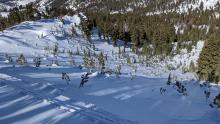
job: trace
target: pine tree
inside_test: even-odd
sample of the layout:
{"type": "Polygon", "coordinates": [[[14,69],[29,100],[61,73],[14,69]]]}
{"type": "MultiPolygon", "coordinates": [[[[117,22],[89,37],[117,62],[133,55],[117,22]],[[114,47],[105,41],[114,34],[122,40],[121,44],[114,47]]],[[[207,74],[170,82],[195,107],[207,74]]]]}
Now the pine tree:
{"type": "Polygon", "coordinates": [[[85,48],[83,51],[84,54],[83,58],[84,62],[84,66],[87,67],[88,67],[89,63],[89,58],[88,57],[89,55],[87,54],[89,54],[86,50],[85,48]]]}
{"type": "Polygon", "coordinates": [[[120,64],[116,66],[115,73],[117,78],[119,78],[119,77],[121,74],[121,65],[120,64]]]}
{"type": "Polygon", "coordinates": [[[16,61],[18,64],[23,65],[27,63],[26,59],[23,54],[20,54],[17,60],[16,61]]]}
{"type": "Polygon", "coordinates": [[[196,67],[193,61],[190,62],[189,71],[194,72],[196,71],[196,67]]]}
{"type": "Polygon", "coordinates": [[[80,52],[78,46],[77,48],[76,55],[80,55],[80,52]]]}
{"type": "Polygon", "coordinates": [[[127,64],[131,65],[129,64],[131,64],[131,60],[129,56],[127,58],[127,64]]]}
{"type": "Polygon", "coordinates": [[[131,69],[130,76],[131,80],[133,80],[135,78],[137,70],[137,66],[132,66],[132,71],[131,69]]]}
{"type": "Polygon", "coordinates": [[[81,77],[81,80],[79,88],[83,87],[86,82],[87,84],[89,77],[89,73],[84,74],[86,75],[83,74],[81,77]]]}
{"type": "Polygon", "coordinates": [[[172,81],[171,73],[170,73],[168,78],[167,85],[171,85],[172,81]]]}
{"type": "Polygon", "coordinates": [[[220,60],[217,65],[215,73],[215,77],[214,81],[217,83],[219,83],[220,81],[220,60]]]}
{"type": "Polygon", "coordinates": [[[84,49],[84,57],[83,58],[84,62],[84,66],[89,69],[93,68],[95,65],[94,59],[92,58],[90,50],[87,48],[88,49],[84,49]]]}
{"type": "Polygon", "coordinates": [[[71,66],[76,65],[73,55],[73,53],[71,51],[67,53],[69,53],[69,62],[71,66]]]}
{"type": "Polygon", "coordinates": [[[91,34],[90,30],[91,26],[88,20],[83,18],[84,17],[81,18],[82,20],[80,24],[81,25],[81,29],[84,33],[84,35],[87,41],[91,43],[91,34]]]}
{"type": "Polygon", "coordinates": [[[101,68],[101,70],[105,69],[105,61],[103,53],[101,52],[98,57],[99,65],[101,68]]]}
{"type": "Polygon", "coordinates": [[[39,57],[35,57],[33,61],[35,66],[36,67],[40,67],[41,63],[41,58],[39,57]]]}
{"type": "Polygon", "coordinates": [[[72,37],[77,36],[77,33],[74,27],[75,26],[72,26],[71,31],[71,33],[72,37]]]}
{"type": "Polygon", "coordinates": [[[132,49],[133,52],[137,53],[137,50],[140,42],[139,41],[139,32],[136,28],[132,30],[131,35],[131,40],[133,44],[132,49]]]}
{"type": "Polygon", "coordinates": [[[53,51],[53,55],[56,56],[58,55],[59,51],[58,45],[57,42],[54,46],[53,51]]]}
{"type": "Polygon", "coordinates": [[[4,62],[10,63],[14,62],[13,61],[12,57],[10,56],[6,53],[5,55],[6,61],[4,62]]]}
{"type": "Polygon", "coordinates": [[[220,108],[220,94],[216,96],[213,103],[219,108],[220,108]]]}

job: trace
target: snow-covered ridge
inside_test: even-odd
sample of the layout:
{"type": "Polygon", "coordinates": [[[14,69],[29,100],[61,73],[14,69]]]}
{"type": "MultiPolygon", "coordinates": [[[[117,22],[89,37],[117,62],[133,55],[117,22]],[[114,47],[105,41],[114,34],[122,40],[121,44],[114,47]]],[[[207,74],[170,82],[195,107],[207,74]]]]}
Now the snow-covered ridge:
{"type": "MultiPolygon", "coordinates": [[[[44,48],[48,46],[53,45],[52,46],[57,43],[60,44],[62,43],[64,48],[69,48],[67,44],[67,41],[63,41],[63,42],[58,40],[57,37],[51,34],[51,31],[59,29],[62,24],[60,20],[54,19],[56,20],[41,20],[33,22],[34,21],[28,21],[12,27],[0,33],[0,52],[14,53],[18,54],[22,53],[32,55],[36,55],[41,54],[44,52],[44,48]]],[[[67,32],[71,30],[71,25],[75,26],[76,25],[74,24],[79,25],[80,21],[79,17],[75,16],[71,17],[65,16],[66,21],[69,22],[70,27],[69,25],[66,30],[67,32]]]]}
{"type": "Polygon", "coordinates": [[[32,2],[36,2],[36,0],[4,0],[0,1],[0,10],[4,10],[5,9],[9,10],[10,8],[19,7],[21,4],[23,6],[28,4],[32,2]]]}
{"type": "MultiPolygon", "coordinates": [[[[60,6],[60,4],[65,7],[71,9],[76,10],[82,8],[87,8],[87,7],[101,10],[105,8],[97,8],[96,5],[103,4],[103,3],[107,5],[109,1],[105,1],[95,0],[96,1],[88,0],[81,1],[71,0],[61,0],[63,1],[57,0],[10,0],[6,1],[0,1],[0,11],[9,10],[10,8],[17,7],[21,5],[26,5],[29,3],[33,2],[37,6],[40,11],[45,11],[45,7],[58,6],[60,6]]],[[[219,0],[195,0],[191,1],[185,0],[181,1],[177,0],[172,0],[174,1],[167,1],[162,4],[159,5],[164,6],[167,8],[165,10],[161,10],[162,7],[157,8],[157,6],[155,10],[149,10],[149,12],[145,14],[148,15],[164,13],[175,12],[183,13],[187,13],[190,9],[192,10],[199,9],[202,7],[203,10],[210,9],[214,9],[215,7],[219,2],[219,0]]],[[[149,3],[154,3],[146,0],[138,0],[134,1],[130,0],[125,2],[129,2],[123,6],[124,10],[113,10],[109,13],[113,14],[127,12],[131,12],[136,8],[144,8],[148,6],[153,6],[149,3]]]]}

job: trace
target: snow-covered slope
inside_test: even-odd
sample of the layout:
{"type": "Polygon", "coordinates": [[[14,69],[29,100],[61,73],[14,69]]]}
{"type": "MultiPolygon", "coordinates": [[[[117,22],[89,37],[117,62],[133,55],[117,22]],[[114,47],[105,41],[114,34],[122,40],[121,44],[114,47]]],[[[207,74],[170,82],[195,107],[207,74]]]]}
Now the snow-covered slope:
{"type": "Polygon", "coordinates": [[[0,1],[0,12],[3,11],[11,9],[9,8],[17,7],[21,5],[26,5],[32,2],[42,11],[46,7],[57,6],[55,7],[64,6],[67,8],[75,10],[84,8],[94,10],[104,10],[108,8],[110,10],[111,14],[122,12],[131,12],[136,9],[139,8],[143,8],[143,9],[147,7],[149,9],[147,13],[146,12],[147,15],[152,14],[158,14],[166,12],[174,12],[185,13],[189,11],[190,10],[201,9],[205,10],[207,9],[211,9],[216,7],[220,1],[218,0],[191,0],[193,1],[185,0],[167,0],[163,2],[151,0],[126,0],[128,1],[121,0],[117,0],[116,3],[119,4],[123,4],[118,8],[111,4],[113,3],[112,1],[104,0],[53,0],[4,0],[0,1]],[[110,1],[110,6],[109,4],[110,1]]]}
{"type": "MultiPolygon", "coordinates": [[[[178,93],[175,86],[170,86],[166,85],[167,78],[170,71],[166,68],[167,64],[177,65],[181,60],[183,64],[189,65],[190,61],[196,61],[203,46],[203,41],[198,42],[197,46],[194,47],[191,53],[186,53],[185,50],[171,58],[166,58],[166,61],[160,62],[156,57],[151,60],[151,67],[138,62],[132,65],[126,64],[126,57],[118,56],[119,48],[107,43],[105,40],[99,40],[95,28],[92,37],[95,48],[91,50],[91,45],[85,40],[79,27],[80,19],[77,15],[71,17],[67,16],[63,17],[64,24],[58,19],[53,19],[23,22],[0,33],[0,123],[39,124],[53,123],[78,124],[144,124],[148,123],[157,124],[208,124],[219,124],[220,111],[209,106],[213,99],[220,91],[220,86],[214,86],[208,87],[199,84],[191,74],[182,74],[181,70],[177,69],[173,71],[173,75],[179,76],[175,79],[181,81],[187,90],[187,97],[178,93]],[[115,66],[121,64],[122,66],[122,74],[119,79],[113,74],[100,75],[96,71],[90,76],[89,81],[85,84],[83,88],[79,88],[82,75],[89,71],[85,68],[81,69],[77,66],[83,65],[82,53],[84,48],[88,48],[95,53],[99,53],[102,51],[107,58],[106,66],[115,71],[115,66]],[[16,64],[15,61],[19,55],[23,53],[29,64],[22,66],[16,64]],[[42,64],[40,68],[36,69],[33,65],[33,58],[39,56],[42,58],[42,64]],[[75,66],[70,64],[68,51],[76,52],[78,47],[79,55],[74,54],[73,58],[76,64],[75,66]],[[61,79],[63,71],[70,76],[69,86],[66,81],[61,79]],[[53,50],[57,44],[60,54],[54,57],[53,50]],[[9,64],[5,56],[6,52],[14,61],[9,64]],[[212,93],[207,100],[203,91],[209,91],[212,93]],[[52,66],[55,59],[60,63],[56,66],[52,66]],[[165,93],[160,93],[161,88],[167,89],[165,93]],[[74,28],[77,34],[71,34],[72,28],[74,28]],[[137,73],[133,71],[135,65],[137,69],[137,73]],[[131,73],[136,76],[131,79],[131,73]]],[[[127,57],[138,59],[137,55],[131,52],[131,48],[126,48],[127,57]]]]}
{"type": "Polygon", "coordinates": [[[37,1],[35,0],[1,0],[0,3],[0,15],[3,17],[7,17],[9,13],[9,10],[15,7],[23,6],[23,7],[28,4],[30,3],[34,3],[37,1]]]}
{"type": "Polygon", "coordinates": [[[0,3],[0,10],[4,10],[5,9],[9,10],[11,8],[15,7],[19,7],[21,4],[23,6],[28,4],[32,2],[35,2],[37,0],[1,0],[0,3]]]}
{"type": "MultiPolygon", "coordinates": [[[[83,35],[79,28],[80,18],[77,16],[70,17],[66,16],[64,18],[67,24],[63,25],[61,21],[57,19],[53,20],[42,20],[31,22],[33,21],[24,22],[20,24],[10,28],[1,33],[0,34],[0,53],[17,54],[15,55],[23,54],[27,56],[48,56],[53,58],[52,51],[56,44],[59,46],[60,52],[64,51],[65,52],[69,51],[76,52],[76,48],[81,48],[81,53],[84,49],[90,45],[83,39],[83,35]],[[77,37],[71,37],[71,31],[73,26],[75,28],[78,35],[77,37]]],[[[109,57],[108,65],[111,69],[115,69],[115,65],[119,65],[124,64],[126,65],[127,57],[130,57],[132,61],[137,60],[137,62],[135,65],[137,68],[139,75],[146,75],[150,77],[154,76],[163,77],[167,77],[170,71],[168,68],[168,66],[171,68],[176,68],[174,70],[181,72],[183,67],[189,67],[190,63],[193,62],[196,64],[200,53],[203,47],[203,41],[198,42],[198,45],[193,47],[193,50],[189,53],[185,50],[178,54],[173,57],[167,57],[164,61],[160,61],[160,59],[156,57],[151,58],[148,62],[151,66],[146,66],[145,64],[138,61],[138,56],[132,53],[130,48],[126,48],[126,57],[119,59],[117,53],[119,52],[119,48],[111,45],[106,42],[100,41],[95,31],[92,38],[98,50],[103,52],[107,56],[109,57]]],[[[131,71],[133,67],[129,66],[129,70],[123,70],[126,71],[131,71]]],[[[189,77],[195,79],[194,75],[189,77]]]]}
{"type": "Polygon", "coordinates": [[[17,54],[22,53],[32,55],[39,55],[44,53],[46,47],[52,47],[56,44],[59,44],[59,47],[68,48],[72,47],[68,45],[68,39],[62,38],[62,36],[60,35],[68,35],[63,33],[71,32],[70,31],[72,27],[75,23],[79,26],[80,20],[78,16],[75,16],[71,18],[72,20],[68,17],[64,17],[69,25],[65,28],[61,28],[62,24],[60,20],[41,20],[33,22],[24,22],[16,26],[10,28],[0,33],[1,38],[0,41],[0,48],[1,46],[0,52],[17,53],[17,54]],[[52,33],[58,30],[59,30],[60,34],[57,34],[53,35],[52,33]],[[75,20],[72,22],[69,21],[75,20]]]}
{"type": "MultiPolygon", "coordinates": [[[[208,9],[212,9],[212,8],[214,9],[216,5],[220,2],[219,0],[195,0],[195,2],[191,1],[193,2],[188,2],[187,4],[187,1],[182,2],[179,6],[179,10],[178,11],[182,12],[186,12],[190,9],[200,9],[200,7],[202,7],[201,9],[205,10],[208,9]]],[[[177,0],[175,0],[176,3],[177,0]]]]}
{"type": "Polygon", "coordinates": [[[37,70],[31,67],[21,67],[13,68],[9,67],[1,68],[0,73],[1,78],[6,79],[0,82],[0,123],[15,123],[24,124],[28,123],[37,124],[53,123],[68,124],[70,123],[79,124],[144,124],[148,123],[161,124],[177,123],[198,124],[208,124],[206,123],[218,124],[220,111],[209,107],[209,104],[213,98],[218,92],[220,87],[213,87],[209,89],[212,93],[210,99],[206,100],[202,92],[206,90],[206,87],[201,88],[198,83],[193,81],[189,82],[185,82],[188,90],[188,96],[182,96],[173,88],[165,85],[166,80],[161,78],[153,79],[142,77],[138,77],[132,81],[123,74],[120,79],[112,77],[107,78],[101,77],[95,77],[91,78],[84,88],[78,88],[80,77],[83,71],[77,68],[67,67],[52,68],[50,71],[48,68],[41,68],[37,70]],[[65,81],[61,80],[61,72],[66,71],[71,78],[70,85],[67,85],[65,81]],[[166,88],[167,92],[161,95],[159,91],[160,87],[166,88]]]}

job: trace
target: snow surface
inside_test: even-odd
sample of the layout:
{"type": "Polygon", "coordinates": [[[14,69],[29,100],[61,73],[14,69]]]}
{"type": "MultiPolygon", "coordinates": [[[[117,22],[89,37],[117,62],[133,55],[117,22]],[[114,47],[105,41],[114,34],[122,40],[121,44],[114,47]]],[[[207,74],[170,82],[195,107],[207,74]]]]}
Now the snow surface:
{"type": "Polygon", "coordinates": [[[9,10],[11,8],[17,7],[21,5],[24,6],[30,3],[35,2],[37,1],[35,0],[1,0],[0,3],[0,9],[5,9],[9,10]]]}
{"type": "MultiPolygon", "coordinates": [[[[220,4],[220,0],[192,0],[194,1],[184,0],[186,1],[182,1],[181,2],[177,8],[178,9],[170,9],[163,11],[155,10],[157,11],[151,12],[146,13],[147,16],[152,15],[158,15],[164,13],[174,12],[183,13],[188,13],[190,9],[192,10],[201,9],[199,8],[202,2],[203,4],[203,10],[206,10],[215,9],[215,7],[219,2],[220,4]]],[[[175,4],[179,2],[180,2],[180,0],[175,0],[172,2],[169,3],[175,3],[175,4]]],[[[215,13],[217,17],[219,14],[218,12],[215,13]]]]}
{"type": "MultiPolygon", "coordinates": [[[[83,88],[79,88],[81,76],[87,72],[86,68],[81,69],[77,67],[78,65],[82,65],[82,54],[83,48],[90,47],[79,28],[80,18],[76,15],[72,17],[67,16],[63,17],[65,24],[63,25],[59,19],[54,19],[25,22],[10,28],[0,33],[0,123],[5,124],[13,123],[24,124],[47,124],[45,123],[76,124],[144,124],[148,123],[153,124],[220,124],[220,110],[209,106],[213,99],[220,91],[220,87],[216,85],[209,87],[201,87],[196,78],[192,73],[183,74],[180,67],[172,71],[173,75],[177,77],[177,80],[181,80],[187,89],[188,96],[183,96],[177,92],[174,87],[166,85],[167,78],[170,72],[166,67],[167,63],[175,66],[181,62],[187,67],[191,61],[196,62],[204,44],[204,41],[199,41],[190,53],[186,53],[185,50],[171,58],[169,57],[161,62],[157,62],[158,58],[151,58],[152,66],[147,67],[139,62],[133,65],[138,68],[132,81],[128,73],[133,72],[133,67],[125,62],[126,58],[119,59],[117,53],[119,48],[107,43],[106,41],[98,39],[96,31],[93,32],[92,39],[96,47],[94,52],[98,53],[102,52],[108,57],[107,66],[114,71],[116,65],[122,64],[122,74],[119,79],[113,74],[101,75],[96,71],[91,74],[89,80],[83,88]],[[7,62],[6,53],[14,60],[22,53],[26,57],[28,64],[23,66],[7,62]],[[77,52],[77,47],[80,51],[80,55],[74,55],[76,66],[70,66],[67,51],[77,52]],[[37,56],[42,57],[42,66],[37,69],[33,66],[33,58],[37,56]],[[61,78],[62,72],[66,72],[70,77],[69,85],[61,78]],[[59,56],[56,57],[51,53],[56,43],[59,47],[59,56]],[[78,36],[70,37],[69,35],[73,26],[76,31],[78,36]],[[211,93],[210,99],[206,99],[204,93],[208,89],[211,93]],[[58,59],[59,64],[54,67],[52,61],[58,59]],[[167,91],[163,94],[160,93],[160,88],[165,88],[167,91]]],[[[125,48],[130,58],[139,58],[129,48],[125,48]]]]}
{"type": "Polygon", "coordinates": [[[186,4],[186,2],[183,2],[179,7],[179,11],[182,12],[187,12],[189,8],[195,9],[200,7],[201,3],[203,3],[203,8],[204,10],[214,8],[217,3],[220,2],[219,0],[196,0],[196,1],[194,4],[193,2],[190,4],[186,4]]]}

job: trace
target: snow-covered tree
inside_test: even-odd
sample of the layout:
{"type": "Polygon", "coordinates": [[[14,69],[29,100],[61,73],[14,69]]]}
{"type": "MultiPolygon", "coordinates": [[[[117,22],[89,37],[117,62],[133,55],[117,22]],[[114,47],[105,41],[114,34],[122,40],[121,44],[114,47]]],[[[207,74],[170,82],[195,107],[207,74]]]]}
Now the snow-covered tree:
{"type": "Polygon", "coordinates": [[[54,46],[53,51],[52,52],[54,56],[57,56],[59,52],[59,48],[57,42],[54,46]]]}
{"type": "Polygon", "coordinates": [[[20,54],[16,61],[18,64],[23,65],[27,63],[25,56],[22,54],[20,54]]]}
{"type": "Polygon", "coordinates": [[[193,61],[190,62],[189,71],[191,72],[195,72],[196,71],[196,67],[193,61]]]}
{"type": "Polygon", "coordinates": [[[171,73],[170,73],[167,81],[167,85],[171,85],[172,81],[171,73]]]}
{"type": "Polygon", "coordinates": [[[138,66],[132,66],[132,71],[131,69],[130,76],[131,80],[132,80],[136,77],[137,67],[138,66]]]}
{"type": "Polygon", "coordinates": [[[99,65],[99,66],[101,69],[101,70],[105,69],[105,59],[103,53],[101,52],[98,57],[99,65]]]}
{"type": "Polygon", "coordinates": [[[115,71],[116,76],[118,79],[121,74],[121,65],[120,64],[116,66],[115,71]]]}
{"type": "Polygon", "coordinates": [[[80,52],[78,46],[77,48],[76,55],[80,55],[80,52]]]}
{"type": "Polygon", "coordinates": [[[67,75],[68,74],[63,72],[62,75],[62,79],[65,80],[68,85],[69,85],[70,79],[71,78],[67,75]]]}
{"type": "Polygon", "coordinates": [[[178,92],[183,95],[186,96],[187,96],[187,90],[185,86],[179,81],[176,81],[175,85],[177,89],[177,93],[178,92]]]}
{"type": "Polygon", "coordinates": [[[131,64],[131,60],[129,56],[127,58],[127,64],[131,65],[129,64],[131,64]]]}
{"type": "Polygon", "coordinates": [[[6,53],[5,55],[6,61],[4,62],[10,63],[14,62],[13,61],[12,57],[10,56],[6,53]]]}
{"type": "Polygon", "coordinates": [[[81,80],[79,88],[83,87],[86,82],[87,84],[89,77],[89,73],[85,73],[87,74],[83,74],[81,77],[81,80]]]}
{"type": "Polygon", "coordinates": [[[35,67],[40,67],[41,63],[41,58],[39,57],[35,57],[33,60],[35,67]]]}
{"type": "Polygon", "coordinates": [[[220,94],[216,96],[214,100],[214,104],[219,108],[220,108],[220,94]]]}
{"type": "Polygon", "coordinates": [[[92,58],[90,50],[87,48],[88,49],[84,49],[84,57],[83,58],[84,62],[84,66],[89,69],[93,68],[95,65],[94,59],[92,58]]]}
{"type": "Polygon", "coordinates": [[[73,54],[71,50],[68,51],[69,60],[69,64],[72,66],[76,64],[74,59],[73,54]]]}
{"type": "Polygon", "coordinates": [[[71,28],[71,33],[72,37],[77,36],[77,33],[73,25],[71,28]]]}
{"type": "Polygon", "coordinates": [[[59,66],[59,64],[57,56],[56,55],[53,61],[52,59],[52,66],[59,66]]]}

